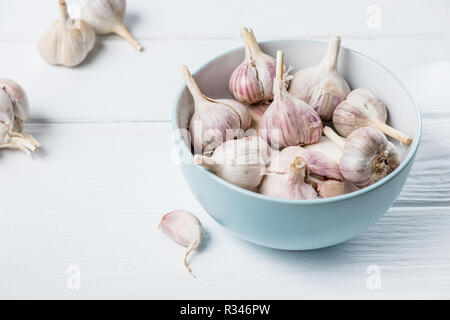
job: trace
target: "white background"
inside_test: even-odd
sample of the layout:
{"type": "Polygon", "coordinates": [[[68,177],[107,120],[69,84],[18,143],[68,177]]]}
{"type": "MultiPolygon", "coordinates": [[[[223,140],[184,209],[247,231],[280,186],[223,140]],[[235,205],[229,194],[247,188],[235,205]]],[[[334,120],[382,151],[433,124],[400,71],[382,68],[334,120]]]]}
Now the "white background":
{"type": "MultiPolygon", "coordinates": [[[[57,0],[0,0],[0,77],[12,78],[24,86],[31,101],[32,119],[27,128],[44,146],[30,158],[18,151],[1,151],[0,157],[0,298],[317,298],[450,298],[450,90],[450,4],[449,0],[371,1],[263,1],[259,0],[129,1],[126,23],[146,49],[142,54],[115,36],[100,37],[93,51],[82,65],[73,69],[49,66],[37,55],[36,42],[58,14],[57,0]],[[182,83],[178,74],[178,66],[185,63],[193,70],[225,51],[242,45],[238,32],[243,25],[252,26],[259,40],[290,38],[327,39],[335,34],[343,36],[343,45],[360,51],[384,64],[400,77],[419,103],[423,118],[423,140],[411,175],[398,199],[386,215],[370,229],[344,244],[317,251],[291,252],[263,248],[236,238],[220,227],[203,211],[188,189],[178,168],[171,160],[172,147],[170,118],[173,100],[182,83]],[[183,249],[156,229],[162,214],[175,209],[187,209],[198,215],[206,229],[203,249],[192,255],[190,264],[199,278],[191,279],[182,266],[183,249]],[[367,268],[372,265],[380,266],[382,288],[370,291],[366,286],[367,268]],[[66,270],[71,265],[80,266],[81,289],[68,289],[66,270]],[[368,29],[368,5],[377,5],[381,11],[380,29],[368,29]]],[[[68,1],[72,12],[84,1],[68,1]]]]}

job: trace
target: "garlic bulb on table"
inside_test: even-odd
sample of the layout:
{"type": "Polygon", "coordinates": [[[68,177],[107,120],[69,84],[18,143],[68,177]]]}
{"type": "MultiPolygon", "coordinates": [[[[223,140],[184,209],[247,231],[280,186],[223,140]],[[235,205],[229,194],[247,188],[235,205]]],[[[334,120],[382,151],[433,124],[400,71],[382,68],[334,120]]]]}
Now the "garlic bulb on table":
{"type": "Polygon", "coordinates": [[[26,93],[20,85],[14,81],[9,79],[4,78],[0,80],[0,87],[8,96],[11,101],[15,118],[14,123],[14,127],[16,131],[21,132],[23,131],[25,121],[29,119],[30,115],[30,111],[28,99],[26,93]]]}
{"type": "Polygon", "coordinates": [[[46,34],[41,37],[38,44],[38,50],[41,57],[50,64],[71,67],[77,66],[83,61],[94,46],[95,42],[95,32],[85,21],[78,19],[71,19],[68,14],[67,6],[64,0],[59,0],[60,12],[60,18],[50,26],[46,34]]]}
{"type": "Polygon", "coordinates": [[[345,180],[353,184],[358,187],[366,187],[378,181],[388,175],[399,166],[400,160],[398,152],[393,144],[387,140],[386,136],[382,132],[375,128],[371,127],[363,127],[356,130],[351,133],[346,140],[339,136],[330,128],[326,127],[324,130],[325,135],[342,149],[343,153],[339,163],[340,171],[345,180]]]}
{"type": "Polygon", "coordinates": [[[243,131],[247,129],[250,125],[251,119],[246,106],[236,101],[229,99],[214,100],[203,95],[195,80],[186,66],[180,66],[180,72],[194,100],[194,113],[190,121],[189,128],[194,149],[194,153],[210,153],[225,141],[243,135],[243,131]]]}
{"type": "Polygon", "coordinates": [[[202,241],[202,226],[198,218],[186,211],[182,210],[175,210],[164,215],[160,221],[159,228],[174,241],[188,248],[184,256],[183,262],[185,267],[191,276],[195,277],[187,264],[187,258],[191,252],[199,247],[202,241]]]}
{"type": "Polygon", "coordinates": [[[302,69],[295,73],[291,82],[289,90],[290,94],[303,100],[309,104],[319,115],[323,121],[331,121],[333,112],[337,105],[345,99],[350,92],[349,85],[343,77],[337,72],[338,57],[341,41],[340,37],[335,36],[331,39],[325,56],[322,61],[318,65],[302,69]]]}
{"type": "Polygon", "coordinates": [[[333,123],[337,131],[342,135],[346,137],[350,135],[350,133],[359,128],[368,126],[376,128],[395,139],[407,145],[411,144],[412,140],[411,138],[397,130],[385,124],[387,117],[387,109],[383,102],[375,97],[373,93],[366,89],[359,88],[352,91],[343,102],[338,105],[335,110],[333,116],[333,123]]]}
{"type": "Polygon", "coordinates": [[[321,120],[319,116],[306,102],[291,95],[287,92],[285,83],[283,81],[283,67],[284,53],[281,51],[277,51],[277,62],[276,77],[274,83],[274,100],[264,114],[261,120],[260,127],[260,134],[267,139],[267,142],[273,147],[284,147],[302,144],[311,144],[317,142],[321,137],[323,128],[321,120]]]}
{"type": "Polygon", "coordinates": [[[229,80],[229,89],[235,99],[245,104],[264,103],[273,99],[273,84],[275,73],[276,62],[274,58],[262,52],[257,42],[252,29],[243,28],[241,32],[241,36],[245,43],[245,59],[233,72],[229,80]]]}
{"type": "Polygon", "coordinates": [[[254,191],[259,186],[264,175],[266,167],[270,161],[271,152],[270,148],[264,140],[257,136],[251,136],[233,140],[229,140],[217,147],[211,157],[203,156],[198,154],[194,156],[194,163],[204,167],[230,183],[245,189],[254,191]]]}
{"type": "Polygon", "coordinates": [[[94,29],[96,33],[101,35],[113,33],[117,34],[131,44],[138,51],[144,50],[142,46],[130,33],[124,23],[126,8],[126,0],[87,0],[87,1],[81,12],[81,17],[89,23],[94,29]]]}
{"type": "Polygon", "coordinates": [[[275,173],[265,176],[259,188],[259,193],[269,196],[288,199],[313,199],[318,198],[317,193],[311,185],[307,183],[308,175],[308,170],[306,162],[302,157],[295,157],[290,164],[289,172],[275,173]]]}

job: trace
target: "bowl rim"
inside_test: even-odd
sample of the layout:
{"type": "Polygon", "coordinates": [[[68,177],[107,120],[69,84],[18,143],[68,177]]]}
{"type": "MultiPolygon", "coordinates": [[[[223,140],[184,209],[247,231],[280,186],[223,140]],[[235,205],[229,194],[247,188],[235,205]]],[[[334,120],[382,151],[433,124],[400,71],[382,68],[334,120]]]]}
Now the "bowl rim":
{"type": "MultiPolygon", "coordinates": [[[[403,83],[393,72],[384,65],[376,60],[356,50],[341,45],[341,49],[347,50],[380,67],[393,77],[406,93],[415,109],[417,120],[416,137],[411,145],[408,154],[398,167],[391,173],[382,179],[371,185],[362,189],[342,195],[328,198],[310,199],[301,200],[293,199],[286,199],[267,196],[259,193],[247,190],[230,183],[204,168],[196,166],[212,179],[239,193],[249,197],[272,202],[276,202],[285,204],[308,205],[317,205],[342,201],[358,197],[382,186],[402,172],[413,159],[417,151],[422,135],[422,120],[417,103],[403,83]]],[[[172,116],[172,130],[176,131],[180,129],[178,122],[178,110],[177,105],[186,87],[184,83],[178,91],[173,105],[172,116]]],[[[298,42],[328,44],[327,41],[308,39],[281,39],[275,40],[258,41],[259,45],[292,42],[298,42]]],[[[211,63],[220,58],[239,50],[243,50],[243,45],[227,51],[211,59],[194,72],[194,77],[211,63]]],[[[174,142],[176,144],[182,144],[181,148],[185,154],[189,155],[190,164],[194,165],[193,161],[193,155],[184,142],[181,136],[177,136],[174,142]]]]}

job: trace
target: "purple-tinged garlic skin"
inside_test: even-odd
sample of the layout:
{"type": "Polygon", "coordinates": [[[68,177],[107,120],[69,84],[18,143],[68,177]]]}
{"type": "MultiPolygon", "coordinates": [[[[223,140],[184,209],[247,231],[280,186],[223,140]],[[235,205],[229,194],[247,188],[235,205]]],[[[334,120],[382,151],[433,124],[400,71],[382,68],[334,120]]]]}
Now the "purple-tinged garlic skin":
{"type": "Polygon", "coordinates": [[[245,104],[264,103],[273,99],[273,84],[275,73],[276,60],[272,57],[262,52],[257,43],[252,29],[243,28],[241,34],[245,44],[245,59],[233,72],[229,80],[229,89],[235,99],[245,104]]]}
{"type": "Polygon", "coordinates": [[[306,162],[309,171],[314,174],[332,179],[342,180],[343,178],[340,172],[338,163],[328,157],[323,153],[319,151],[306,149],[298,146],[292,146],[286,148],[279,152],[277,156],[273,158],[268,170],[270,172],[282,172],[288,170],[290,163],[297,157],[303,158],[306,162]]]}
{"type": "Polygon", "coordinates": [[[287,199],[296,199],[300,200],[305,199],[314,199],[318,198],[317,193],[311,185],[307,183],[308,173],[308,169],[305,160],[300,157],[296,157],[291,163],[288,172],[278,173],[273,173],[265,176],[259,188],[259,193],[273,197],[287,199]]]}
{"type": "Polygon", "coordinates": [[[347,82],[337,71],[338,56],[340,47],[341,39],[338,37],[333,37],[330,42],[326,54],[321,63],[315,66],[305,68],[300,70],[295,73],[291,82],[289,90],[290,94],[307,102],[319,115],[323,121],[331,121],[336,106],[344,100],[350,92],[350,88],[347,82]]]}
{"type": "Polygon", "coordinates": [[[247,107],[239,102],[229,99],[215,100],[204,96],[193,77],[186,66],[180,66],[180,72],[188,89],[191,93],[194,101],[194,113],[190,120],[189,127],[193,147],[196,154],[208,153],[212,153],[214,149],[226,141],[241,136],[250,125],[251,119],[247,107]]]}
{"type": "Polygon", "coordinates": [[[375,128],[371,127],[363,127],[352,132],[348,137],[344,144],[343,154],[339,164],[341,173],[345,180],[361,188],[366,187],[378,181],[386,176],[396,169],[400,163],[400,158],[398,152],[393,144],[387,140],[386,136],[382,132],[375,128]]]}
{"type": "Polygon", "coordinates": [[[9,97],[11,101],[13,109],[14,115],[14,123],[15,129],[19,132],[23,131],[24,124],[30,117],[30,109],[28,99],[26,94],[22,87],[19,84],[12,80],[4,78],[0,79],[0,87],[9,97]]]}
{"type": "Polygon", "coordinates": [[[321,120],[319,116],[306,102],[291,95],[287,92],[285,83],[283,81],[283,51],[277,51],[277,72],[274,84],[274,100],[264,114],[261,120],[260,127],[260,134],[267,139],[267,142],[273,147],[285,147],[299,145],[311,144],[316,142],[320,139],[323,129],[321,120]]]}
{"type": "Polygon", "coordinates": [[[250,136],[234,140],[229,140],[217,147],[211,157],[196,154],[194,157],[194,163],[204,167],[223,179],[237,186],[248,190],[255,191],[260,184],[262,179],[265,174],[266,166],[270,163],[271,151],[270,146],[262,139],[258,136],[250,136]]]}
{"type": "Polygon", "coordinates": [[[188,249],[184,256],[184,265],[191,276],[195,277],[187,264],[187,259],[189,254],[200,246],[202,239],[202,226],[198,218],[189,212],[182,210],[175,210],[164,215],[161,220],[159,225],[159,229],[174,241],[183,246],[188,247],[188,249]]]}
{"type": "Polygon", "coordinates": [[[339,163],[340,160],[342,156],[342,150],[328,138],[326,136],[322,136],[318,142],[314,144],[306,145],[304,147],[305,149],[310,150],[314,150],[326,155],[329,158],[337,163],[339,163]]]}

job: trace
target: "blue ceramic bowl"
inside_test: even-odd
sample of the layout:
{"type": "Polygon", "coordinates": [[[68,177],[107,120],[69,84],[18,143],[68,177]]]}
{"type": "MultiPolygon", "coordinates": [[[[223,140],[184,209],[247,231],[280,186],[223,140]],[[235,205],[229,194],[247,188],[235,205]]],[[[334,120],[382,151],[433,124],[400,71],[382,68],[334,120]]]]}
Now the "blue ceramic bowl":
{"type": "MultiPolygon", "coordinates": [[[[236,235],[256,244],[273,248],[293,250],[304,250],[321,248],[337,244],[352,238],[375,223],[390,207],[402,189],[411,169],[419,143],[421,134],[421,121],[418,109],[413,99],[398,78],[381,64],[362,54],[350,49],[341,48],[339,71],[347,80],[352,88],[368,88],[387,105],[389,113],[388,124],[413,137],[413,143],[408,147],[395,143],[400,150],[402,161],[399,167],[387,177],[368,187],[352,193],[332,198],[313,200],[288,200],[272,198],[242,189],[227,182],[201,167],[192,164],[192,155],[186,143],[186,129],[193,110],[192,97],[184,86],[177,96],[173,112],[173,125],[183,173],[191,190],[202,206],[218,223],[236,235]]],[[[233,70],[244,58],[244,48],[238,48],[213,59],[194,74],[200,87],[205,94],[213,98],[224,98],[231,97],[228,91],[228,80],[233,70]]],[[[314,41],[293,40],[271,41],[261,43],[262,50],[275,57],[277,50],[283,50],[285,54],[285,63],[295,70],[318,63],[326,50],[327,43],[314,41]]]]}

